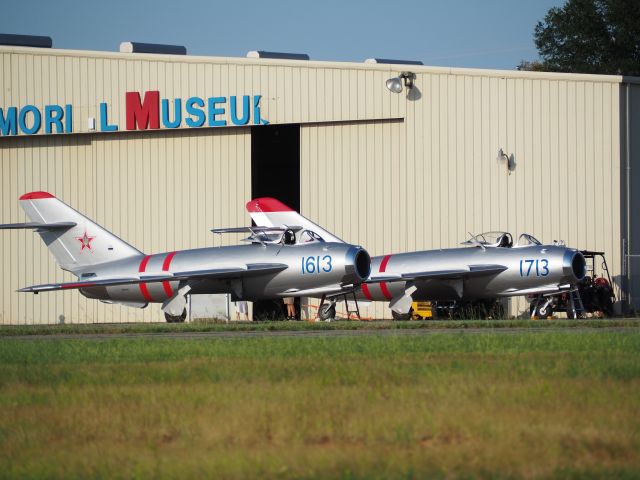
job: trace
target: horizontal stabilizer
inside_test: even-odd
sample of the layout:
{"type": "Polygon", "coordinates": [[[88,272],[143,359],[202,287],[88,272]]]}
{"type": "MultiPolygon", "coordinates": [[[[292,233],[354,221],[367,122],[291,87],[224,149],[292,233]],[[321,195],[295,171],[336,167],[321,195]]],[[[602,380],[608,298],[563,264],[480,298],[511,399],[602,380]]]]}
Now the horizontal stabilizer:
{"type": "Polygon", "coordinates": [[[199,270],[152,275],[142,275],[138,277],[108,278],[101,279],[97,278],[93,278],[88,281],[82,281],[63,283],[36,285],[19,289],[18,292],[36,293],[50,291],[87,288],[102,286],[104,287],[130,284],[149,283],[155,283],[167,281],[187,281],[193,279],[215,279],[236,278],[263,275],[280,272],[289,267],[285,264],[269,263],[257,263],[255,264],[248,264],[244,267],[234,268],[199,270]]]}
{"type": "Polygon", "coordinates": [[[51,223],[31,222],[26,223],[0,224],[0,229],[34,229],[39,231],[54,230],[65,230],[76,226],[77,224],[74,222],[57,222],[51,223]]]}

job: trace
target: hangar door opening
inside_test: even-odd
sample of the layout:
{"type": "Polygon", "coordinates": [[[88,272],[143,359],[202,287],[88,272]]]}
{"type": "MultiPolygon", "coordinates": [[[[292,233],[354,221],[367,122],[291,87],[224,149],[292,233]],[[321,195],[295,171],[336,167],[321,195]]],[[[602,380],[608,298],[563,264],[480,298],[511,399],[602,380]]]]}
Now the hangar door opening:
{"type": "MultiPolygon", "coordinates": [[[[276,198],[297,211],[300,211],[300,124],[292,125],[269,125],[252,127],[251,134],[251,186],[252,198],[268,196],[276,198]]],[[[286,309],[281,299],[253,302],[253,320],[264,320],[281,319],[286,317],[286,309]]],[[[296,318],[300,319],[300,299],[296,298],[294,302],[296,309],[296,318]]]]}
{"type": "Polygon", "coordinates": [[[272,125],[252,127],[251,138],[251,178],[252,198],[268,196],[276,198],[297,211],[300,209],[300,124],[293,125],[272,125]]]}

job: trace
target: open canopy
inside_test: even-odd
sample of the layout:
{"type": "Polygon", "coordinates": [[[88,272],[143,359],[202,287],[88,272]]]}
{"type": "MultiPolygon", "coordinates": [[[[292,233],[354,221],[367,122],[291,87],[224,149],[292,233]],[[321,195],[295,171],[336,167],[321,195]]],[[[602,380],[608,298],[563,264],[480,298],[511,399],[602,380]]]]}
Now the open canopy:
{"type": "Polygon", "coordinates": [[[499,231],[491,231],[475,235],[461,243],[465,245],[506,248],[531,246],[534,245],[542,245],[542,243],[530,234],[524,233],[520,235],[516,244],[514,245],[512,236],[509,232],[499,231]]]}

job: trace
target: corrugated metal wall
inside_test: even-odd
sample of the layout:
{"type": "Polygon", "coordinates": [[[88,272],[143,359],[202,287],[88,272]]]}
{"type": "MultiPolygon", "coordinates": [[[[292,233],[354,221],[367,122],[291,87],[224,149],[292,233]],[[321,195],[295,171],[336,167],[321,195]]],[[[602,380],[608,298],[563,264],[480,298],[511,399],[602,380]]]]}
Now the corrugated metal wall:
{"type": "MultiPolygon", "coordinates": [[[[237,95],[261,95],[261,115],[271,123],[298,123],[393,118],[403,116],[404,100],[396,95],[389,95],[383,84],[389,75],[388,68],[358,66],[358,70],[349,67],[353,64],[264,60],[127,54],[31,49],[9,49],[0,47],[0,77],[3,83],[0,93],[0,103],[3,107],[70,103],[74,105],[73,132],[88,132],[87,117],[98,118],[99,104],[104,101],[108,105],[109,121],[124,130],[126,122],[125,107],[125,92],[159,90],[162,99],[198,97],[202,98],[237,95]]],[[[186,128],[183,117],[182,128],[186,128]]]]}
{"type": "MultiPolygon", "coordinates": [[[[620,205],[619,86],[613,83],[453,74],[419,74],[416,81],[420,100],[406,99],[406,120],[402,123],[377,123],[304,127],[302,131],[302,210],[313,218],[317,218],[344,239],[363,243],[372,255],[415,250],[452,247],[467,238],[469,232],[505,230],[517,235],[527,231],[547,243],[559,238],[578,248],[605,251],[614,276],[621,272],[620,251],[621,212],[620,205]],[[496,162],[498,147],[515,158],[516,169],[509,175],[504,165],[496,162]]],[[[391,315],[388,310],[378,304],[372,316],[391,315]]],[[[517,315],[525,309],[526,303],[520,300],[511,310],[517,315]]]]}
{"type": "MultiPolygon", "coordinates": [[[[232,129],[120,134],[105,136],[86,135],[3,139],[0,145],[1,187],[2,202],[0,216],[3,222],[23,222],[26,217],[16,201],[22,193],[34,190],[49,191],[141,250],[148,253],[235,243],[234,236],[215,236],[209,231],[212,227],[245,225],[248,220],[243,205],[250,196],[250,136],[245,128],[232,129]]],[[[0,277],[0,323],[52,323],[150,321],[164,321],[157,304],[143,310],[103,304],[70,291],[36,295],[15,293],[16,288],[34,284],[74,280],[71,274],[60,271],[38,236],[30,231],[5,231],[0,237],[0,248],[3,273],[0,277]]]]}
{"type": "MultiPolygon", "coordinates": [[[[244,204],[250,196],[250,139],[247,128],[181,129],[150,132],[87,133],[87,117],[97,117],[100,102],[108,103],[110,120],[125,128],[125,92],[159,90],[162,99],[261,94],[262,117],[273,123],[301,123],[301,211],[345,239],[363,244],[373,254],[455,246],[472,232],[503,229],[516,234],[527,231],[546,241],[563,239],[573,246],[606,251],[614,277],[621,274],[621,139],[620,78],[416,67],[416,86],[411,93],[392,94],[385,87],[385,79],[398,74],[397,66],[318,62],[166,56],[0,48],[0,107],[73,103],[75,136],[0,138],[2,221],[23,221],[16,199],[22,192],[46,188],[146,252],[215,244],[208,227],[246,224],[244,204]],[[516,168],[511,175],[495,160],[498,147],[515,156],[516,168]]],[[[57,322],[62,314],[67,321],[161,320],[157,305],[143,312],[100,304],[69,293],[29,296],[12,293],[19,286],[64,279],[36,237],[26,231],[0,235],[1,262],[7,273],[0,278],[2,323],[57,322]]],[[[388,316],[387,307],[377,306],[371,314],[388,316]]]]}

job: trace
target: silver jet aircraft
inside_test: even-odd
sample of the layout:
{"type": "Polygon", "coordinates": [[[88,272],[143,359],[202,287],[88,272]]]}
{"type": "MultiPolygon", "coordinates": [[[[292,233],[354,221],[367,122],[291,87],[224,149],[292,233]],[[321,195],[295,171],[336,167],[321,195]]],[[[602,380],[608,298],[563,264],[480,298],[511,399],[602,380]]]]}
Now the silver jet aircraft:
{"type": "MultiPolygon", "coordinates": [[[[575,286],[585,275],[585,259],[579,251],[559,245],[543,245],[531,235],[522,234],[515,246],[510,235],[505,232],[490,232],[485,234],[474,236],[464,243],[467,247],[392,254],[373,257],[370,277],[361,284],[355,295],[357,300],[378,301],[387,301],[395,318],[408,318],[413,300],[429,300],[453,304],[480,305],[486,311],[495,307],[491,302],[498,297],[535,295],[539,298],[532,315],[547,316],[552,299],[551,294],[575,290],[575,286]]],[[[309,220],[274,198],[258,198],[247,203],[246,207],[255,223],[262,225],[275,226],[291,224],[299,225],[307,232],[312,232],[329,242],[343,242],[339,238],[309,220]]],[[[334,317],[337,295],[327,295],[328,303],[323,303],[319,311],[320,318],[326,319],[334,317]]],[[[304,243],[309,236],[301,236],[298,241],[304,243]]]]}
{"type": "Polygon", "coordinates": [[[323,241],[316,235],[313,241],[296,244],[296,231],[302,234],[302,227],[279,228],[246,227],[212,230],[216,233],[249,233],[248,245],[183,250],[148,255],[131,246],[47,192],[32,192],[21,196],[19,202],[31,222],[27,223],[0,225],[0,229],[33,229],[39,234],[61,268],[74,274],[78,280],[74,282],[46,284],[22,288],[17,291],[37,293],[59,290],[78,289],[85,297],[144,309],[150,303],[161,303],[168,322],[184,321],[186,314],[186,293],[230,293],[233,300],[257,300],[283,297],[334,294],[353,291],[370,273],[370,257],[362,247],[343,243],[323,241]]]}

